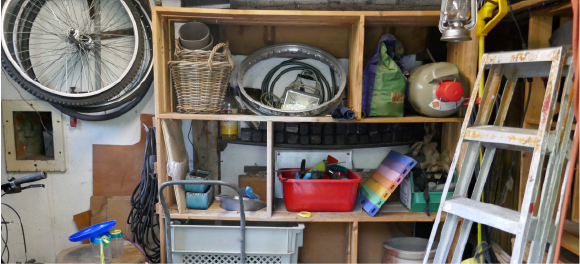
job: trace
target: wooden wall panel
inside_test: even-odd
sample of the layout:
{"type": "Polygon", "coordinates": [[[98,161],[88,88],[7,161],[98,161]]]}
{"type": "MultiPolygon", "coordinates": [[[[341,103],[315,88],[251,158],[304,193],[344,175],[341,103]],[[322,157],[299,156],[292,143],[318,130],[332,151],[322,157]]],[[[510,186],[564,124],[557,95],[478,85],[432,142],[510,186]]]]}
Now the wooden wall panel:
{"type": "Polygon", "coordinates": [[[140,141],[133,145],[93,145],[93,196],[130,196],[140,181],[143,167],[143,155],[144,153],[146,133],[140,124],[145,123],[148,127],[152,126],[152,119],[153,115],[142,114],[138,126],[141,132],[140,141]]]}
{"type": "Polygon", "coordinates": [[[348,262],[347,257],[347,252],[349,237],[348,231],[350,223],[320,222],[305,223],[303,242],[303,246],[299,248],[298,263],[344,263],[348,262]]]}
{"type": "Polygon", "coordinates": [[[266,46],[283,43],[298,43],[310,45],[318,47],[338,58],[349,58],[349,45],[350,27],[326,26],[273,26],[251,25],[222,25],[220,28],[220,39],[229,41],[229,46],[232,54],[239,55],[248,55],[266,46]]]}
{"type": "Polygon", "coordinates": [[[357,259],[358,263],[381,263],[384,251],[383,242],[388,239],[394,237],[413,236],[413,223],[394,222],[390,223],[381,223],[359,222],[358,231],[358,255],[357,259]]]}
{"type": "MultiPolygon", "coordinates": [[[[219,121],[192,121],[193,156],[193,160],[194,168],[210,172],[212,180],[220,180],[220,163],[218,143],[220,132],[220,125],[219,121]]],[[[217,194],[219,194],[221,189],[220,186],[216,186],[217,194]]],[[[186,141],[186,145],[190,142],[186,141]]]]}
{"type": "Polygon", "coordinates": [[[404,49],[404,54],[417,54],[425,51],[428,27],[412,26],[393,27],[386,25],[384,26],[373,26],[365,27],[364,52],[365,58],[369,56],[374,48],[378,45],[378,42],[383,35],[388,34],[393,34],[401,43],[404,49]]]}

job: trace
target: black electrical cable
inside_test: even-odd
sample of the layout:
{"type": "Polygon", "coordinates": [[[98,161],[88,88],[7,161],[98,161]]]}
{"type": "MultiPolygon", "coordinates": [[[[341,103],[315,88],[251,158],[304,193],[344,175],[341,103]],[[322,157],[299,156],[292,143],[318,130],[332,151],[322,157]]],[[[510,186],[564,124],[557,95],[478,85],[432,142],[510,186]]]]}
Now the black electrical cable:
{"type": "Polygon", "coordinates": [[[321,84],[322,88],[322,94],[321,98],[322,102],[326,102],[334,97],[334,92],[336,87],[336,83],[334,71],[330,70],[332,86],[330,86],[328,82],[322,73],[316,68],[307,63],[301,62],[297,59],[290,59],[281,63],[275,67],[270,70],[264,78],[261,89],[262,89],[262,93],[273,93],[274,85],[279,78],[284,74],[292,70],[285,69],[281,73],[280,72],[272,83],[270,83],[272,78],[280,68],[287,66],[294,66],[293,70],[310,70],[314,73],[318,80],[321,84]],[[328,99],[325,95],[325,89],[328,95],[328,99]]]}
{"type": "Polygon", "coordinates": [[[10,255],[8,245],[8,229],[7,224],[3,216],[1,218],[3,223],[5,227],[6,238],[5,240],[2,236],[2,241],[3,241],[5,246],[4,247],[2,251],[2,262],[6,263],[9,263],[10,255]],[[4,252],[7,252],[7,260],[8,261],[4,262],[3,258],[4,252]]]}
{"type": "Polygon", "coordinates": [[[297,70],[303,70],[307,69],[313,71],[315,74],[317,81],[322,84],[321,90],[321,91],[323,102],[330,100],[334,95],[333,89],[334,85],[334,82],[332,87],[329,86],[328,82],[322,73],[315,68],[306,68],[303,66],[299,66],[297,67],[292,67],[285,69],[282,71],[280,73],[272,82],[270,87],[270,91],[273,92],[275,83],[280,79],[282,75],[290,71],[297,70]],[[325,95],[324,90],[328,93],[328,96],[325,100],[325,95]],[[326,89],[322,89],[323,87],[326,89]]]}
{"type": "MultiPolygon", "coordinates": [[[[531,95],[532,78],[527,78],[527,80],[529,84],[530,90],[529,88],[528,94],[525,105],[520,126],[521,126],[522,128],[525,121],[525,117],[530,103],[531,95]]],[[[515,168],[516,161],[518,152],[517,151],[513,151],[510,168],[508,172],[508,175],[510,175],[514,172],[515,168]]],[[[525,82],[524,84],[524,89],[525,87],[525,82]]]]}
{"type": "Polygon", "coordinates": [[[158,187],[157,176],[154,172],[154,164],[156,161],[156,143],[155,136],[156,132],[154,127],[150,127],[147,132],[141,180],[132,193],[131,202],[132,207],[127,220],[127,224],[130,224],[133,235],[133,241],[141,245],[143,248],[147,257],[152,263],[160,263],[160,241],[158,236],[159,232],[159,219],[156,212],[156,205],[158,201],[158,187]]]}
{"type": "Polygon", "coordinates": [[[507,1],[509,8],[511,16],[514,22],[520,37],[522,44],[522,49],[525,50],[527,49],[527,45],[524,38],[521,30],[513,12],[512,6],[510,0],[507,0],[507,1]]]}
{"type": "Polygon", "coordinates": [[[19,220],[21,228],[23,240],[24,251],[25,255],[25,262],[28,261],[27,256],[27,247],[24,230],[21,218],[17,211],[12,207],[11,206],[4,203],[2,203],[2,205],[6,206],[12,210],[17,216],[19,220]]]}

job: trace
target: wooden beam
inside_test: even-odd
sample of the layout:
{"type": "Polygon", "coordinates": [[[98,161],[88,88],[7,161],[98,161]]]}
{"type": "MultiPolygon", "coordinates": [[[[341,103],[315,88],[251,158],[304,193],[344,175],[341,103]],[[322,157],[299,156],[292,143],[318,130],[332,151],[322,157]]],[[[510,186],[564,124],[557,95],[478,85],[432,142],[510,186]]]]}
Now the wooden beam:
{"type": "Polygon", "coordinates": [[[158,118],[165,119],[177,119],[200,120],[230,120],[233,118],[239,121],[256,121],[263,122],[267,121],[282,122],[342,122],[340,123],[349,122],[374,123],[420,123],[443,122],[447,123],[450,122],[455,122],[459,123],[463,122],[463,118],[459,117],[453,117],[437,118],[418,116],[394,117],[369,117],[361,119],[354,119],[346,121],[336,121],[329,116],[317,117],[280,116],[241,115],[199,114],[182,114],[173,112],[171,113],[166,113],[157,115],[158,118]]]}
{"type": "Polygon", "coordinates": [[[533,12],[532,14],[538,16],[558,16],[562,15],[567,16],[572,16],[572,6],[570,2],[565,2],[565,3],[554,5],[549,6],[533,12]]]}
{"type": "MultiPolygon", "coordinates": [[[[470,91],[473,89],[477,75],[478,53],[478,38],[475,34],[475,30],[473,30],[469,33],[473,40],[464,42],[450,43],[446,44],[448,49],[447,56],[447,61],[457,65],[460,71],[466,78],[470,87],[470,91]]],[[[449,150],[451,158],[455,154],[456,146],[460,136],[460,131],[462,123],[443,123],[443,133],[441,146],[443,150],[449,150]]],[[[463,153],[468,143],[464,143],[461,149],[463,153]]],[[[457,164],[462,164],[462,159],[461,157],[457,164]]]]}
{"type": "Polygon", "coordinates": [[[356,119],[362,119],[362,99],[363,65],[364,35],[364,25],[365,21],[363,16],[360,16],[358,23],[353,24],[351,30],[349,74],[350,82],[348,96],[348,100],[349,108],[355,112],[356,119]]]}
{"type": "MultiPolygon", "coordinates": [[[[448,43],[447,61],[451,63],[455,63],[458,67],[460,71],[466,78],[472,90],[475,84],[477,75],[478,59],[478,43],[479,39],[476,35],[475,29],[470,32],[472,40],[463,42],[453,43],[448,43]]],[[[449,150],[451,158],[455,153],[457,144],[460,137],[461,123],[444,123],[443,127],[442,146],[442,150],[449,150]]],[[[460,232],[456,232],[448,255],[448,262],[451,262],[453,254],[459,238],[460,232]]],[[[463,160],[463,156],[460,156],[457,164],[459,164],[457,169],[461,171],[461,165],[463,160]]],[[[464,142],[461,147],[461,152],[465,153],[468,143],[464,142]]],[[[463,224],[463,219],[461,219],[459,225],[463,224]]]]}
{"type": "MultiPolygon", "coordinates": [[[[562,4],[550,4],[554,2],[554,0],[553,0],[526,0],[513,4],[512,5],[512,9],[514,12],[519,11],[524,11],[532,8],[535,9],[543,10],[547,9],[552,8],[555,6],[561,6],[562,4]]],[[[564,2],[563,4],[568,4],[571,2],[567,1],[561,1],[564,2]]]]}
{"type": "Polygon", "coordinates": [[[275,175],[274,170],[274,127],[272,121],[267,121],[267,176],[266,174],[267,180],[267,215],[269,219],[272,216],[274,204],[274,184],[275,180],[274,179],[275,175]]]}
{"type": "Polygon", "coordinates": [[[580,255],[579,245],[579,241],[578,237],[575,236],[570,233],[567,232],[563,232],[562,235],[561,242],[561,246],[566,249],[577,255],[580,255]]]}
{"type": "MultiPolygon", "coordinates": [[[[219,132],[220,125],[218,121],[202,121],[194,120],[192,124],[193,155],[193,160],[194,168],[210,172],[211,178],[213,180],[220,180],[220,156],[218,144],[219,132]]],[[[214,186],[216,189],[216,195],[221,193],[219,186],[214,186]]]]}
{"type": "MultiPolygon", "coordinates": [[[[536,49],[549,47],[549,39],[551,35],[553,17],[539,16],[532,15],[529,21],[528,46],[529,49],[536,49]]],[[[539,120],[545,92],[545,87],[542,78],[533,78],[532,86],[531,87],[527,81],[526,86],[525,98],[527,98],[529,92],[531,91],[531,95],[528,109],[524,120],[539,120]]],[[[521,209],[524,194],[530,167],[532,157],[532,153],[527,153],[523,152],[521,155],[519,190],[518,209],[521,209]]],[[[538,129],[537,125],[528,122],[524,122],[523,128],[538,129]]],[[[538,204],[542,195],[538,195],[536,203],[538,204]]],[[[536,206],[535,213],[536,213],[540,206],[536,206]]],[[[526,99],[524,99],[525,104],[526,99]]]]}
{"type": "Polygon", "coordinates": [[[349,244],[350,256],[349,263],[357,264],[358,252],[358,239],[359,227],[359,223],[355,221],[350,226],[350,240],[349,238],[350,246],[349,244]]]}
{"type": "Polygon", "coordinates": [[[578,165],[577,163],[575,174],[574,184],[573,189],[574,187],[572,202],[571,216],[571,220],[577,224],[579,223],[580,215],[580,190],[579,175],[580,169],[578,169],[578,165]]]}

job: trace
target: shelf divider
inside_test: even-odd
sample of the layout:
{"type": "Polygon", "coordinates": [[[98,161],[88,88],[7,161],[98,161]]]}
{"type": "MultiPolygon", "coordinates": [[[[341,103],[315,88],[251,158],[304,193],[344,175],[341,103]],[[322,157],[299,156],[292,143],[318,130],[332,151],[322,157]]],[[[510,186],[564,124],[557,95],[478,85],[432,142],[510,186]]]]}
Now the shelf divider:
{"type": "Polygon", "coordinates": [[[267,121],[267,212],[268,218],[271,218],[273,212],[274,202],[274,143],[274,130],[273,121],[267,121]]]}

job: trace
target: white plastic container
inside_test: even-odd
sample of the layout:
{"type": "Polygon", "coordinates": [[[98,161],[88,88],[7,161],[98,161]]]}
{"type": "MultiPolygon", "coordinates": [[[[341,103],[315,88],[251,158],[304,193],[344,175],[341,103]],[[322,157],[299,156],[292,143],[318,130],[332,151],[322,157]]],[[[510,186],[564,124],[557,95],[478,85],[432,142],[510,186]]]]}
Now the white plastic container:
{"type": "MultiPolygon", "coordinates": [[[[428,243],[428,239],[413,237],[398,237],[394,238],[390,238],[383,243],[384,253],[382,263],[422,263],[425,253],[426,248],[428,243]]],[[[432,263],[435,255],[438,243],[434,241],[433,247],[429,254],[428,263],[432,263]]]]}
{"type": "MultiPolygon", "coordinates": [[[[215,221],[190,221],[193,225],[171,225],[172,255],[174,263],[205,263],[210,259],[217,263],[238,263],[240,254],[240,230],[239,221],[221,221],[221,225],[215,221]]],[[[246,263],[297,263],[298,253],[298,247],[302,247],[304,223],[268,222],[246,222],[246,263]]]]}
{"type": "Polygon", "coordinates": [[[93,254],[92,255],[93,262],[99,264],[101,263],[100,257],[101,253],[101,242],[102,242],[104,259],[105,263],[111,263],[112,261],[112,253],[110,244],[111,238],[109,233],[106,233],[90,239],[93,254]],[[106,241],[102,241],[103,236],[107,236],[107,241],[108,239],[109,243],[106,243],[106,241]]]}
{"type": "Polygon", "coordinates": [[[111,241],[110,245],[112,253],[112,257],[114,258],[118,258],[123,256],[124,254],[124,243],[122,233],[122,231],[118,229],[114,229],[116,230],[111,231],[111,241]]]}

